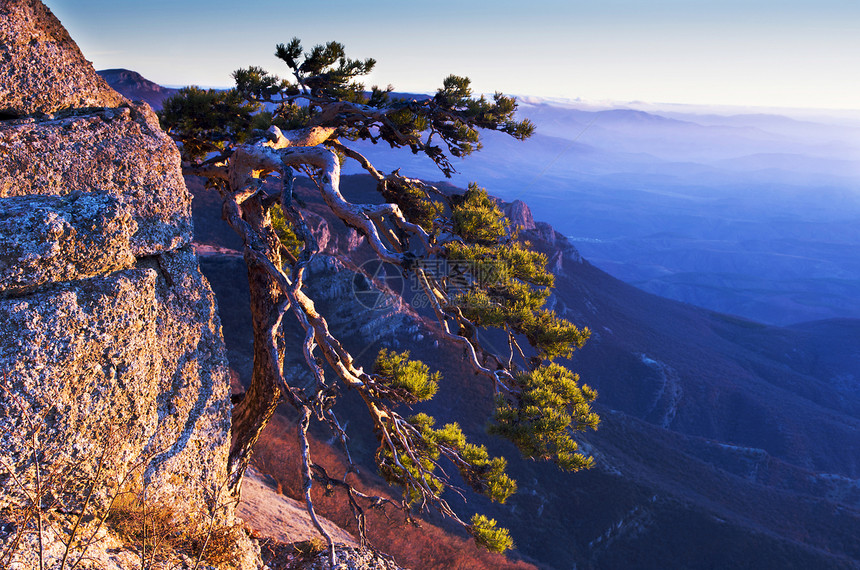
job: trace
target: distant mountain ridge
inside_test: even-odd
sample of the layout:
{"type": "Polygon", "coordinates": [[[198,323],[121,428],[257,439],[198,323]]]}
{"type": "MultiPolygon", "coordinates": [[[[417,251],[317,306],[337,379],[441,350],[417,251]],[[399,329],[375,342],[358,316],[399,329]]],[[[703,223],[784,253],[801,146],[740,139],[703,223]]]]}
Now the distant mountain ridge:
{"type": "Polygon", "coordinates": [[[114,89],[131,100],[138,100],[147,102],[154,110],[161,110],[163,101],[167,98],[177,93],[179,89],[164,87],[145,78],[140,74],[131,70],[118,68],[112,69],[100,70],[96,72],[114,89]]]}
{"type": "MultiPolygon", "coordinates": [[[[576,241],[585,256],[598,267],[646,291],[721,312],[778,325],[860,315],[860,191],[860,129],[856,120],[824,117],[817,123],[811,113],[799,118],[733,109],[722,116],[697,107],[662,110],[645,105],[608,109],[585,104],[522,97],[519,113],[537,123],[537,134],[523,143],[494,131],[483,135],[483,152],[467,160],[455,160],[454,184],[462,187],[474,180],[505,201],[526,200],[536,215],[576,241]]],[[[381,170],[401,168],[410,175],[432,181],[442,178],[435,166],[410,153],[389,152],[378,145],[358,143],[358,148],[381,170]]],[[[108,70],[105,76],[114,88],[131,98],[144,98],[157,106],[171,92],[126,70],[108,70]]],[[[360,169],[346,163],[344,174],[358,173],[360,169]]],[[[405,93],[393,93],[402,97],[428,97],[405,93]]]]}

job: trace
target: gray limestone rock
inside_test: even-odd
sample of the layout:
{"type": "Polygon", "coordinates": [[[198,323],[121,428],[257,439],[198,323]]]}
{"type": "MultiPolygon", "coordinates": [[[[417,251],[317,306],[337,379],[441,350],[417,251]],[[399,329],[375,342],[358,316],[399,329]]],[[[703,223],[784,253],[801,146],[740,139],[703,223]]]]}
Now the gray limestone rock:
{"type": "Polygon", "coordinates": [[[83,483],[95,481],[99,455],[110,445],[109,460],[103,469],[99,495],[103,502],[117,490],[114,485],[125,477],[127,486],[145,490],[153,504],[183,505],[184,512],[204,518],[226,476],[226,456],[229,445],[230,413],[226,360],[214,299],[191,251],[186,249],[141,261],[136,268],[89,279],[54,285],[38,292],[0,300],[0,367],[4,375],[0,405],[0,448],[7,463],[16,466],[17,477],[0,477],[0,509],[25,501],[21,494],[36,484],[32,434],[36,431],[42,454],[40,469],[45,473],[74,466],[74,478],[83,483]]]}
{"type": "Polygon", "coordinates": [[[332,566],[328,551],[319,554],[306,566],[310,570],[404,570],[393,561],[369,549],[358,548],[341,544],[337,544],[335,550],[335,559],[336,565],[332,566]]]}
{"type": "MultiPolygon", "coordinates": [[[[156,271],[132,268],[101,277],[48,287],[39,292],[0,301],[0,368],[4,375],[0,405],[0,450],[5,468],[0,480],[0,510],[29,502],[25,495],[34,493],[40,477],[47,488],[47,473],[68,471],[79,484],[95,481],[98,459],[106,447],[110,448],[107,468],[98,487],[98,505],[104,503],[140,456],[156,428],[159,380],[164,373],[157,332],[156,271]]],[[[81,495],[69,492],[57,498],[74,503],[81,495]]]]}
{"type": "MultiPolygon", "coordinates": [[[[214,294],[199,269],[197,259],[189,245],[182,249],[139,261],[139,267],[151,267],[158,275],[156,286],[156,332],[161,371],[156,402],[157,430],[149,440],[147,451],[152,457],[147,463],[145,476],[154,501],[175,502],[177,497],[197,508],[208,505],[215,500],[226,477],[227,454],[229,450],[231,413],[228,364],[214,294]]],[[[223,513],[232,516],[232,507],[223,513]]],[[[229,497],[223,496],[219,500],[227,501],[229,497]]]]}
{"type": "MultiPolygon", "coordinates": [[[[0,551],[12,556],[1,561],[32,569],[38,533],[35,521],[44,521],[42,547],[52,565],[65,550],[76,519],[83,512],[81,533],[101,532],[88,547],[83,568],[126,568],[129,553],[105,525],[96,524],[114,499],[145,501],[147,509],[169,509],[177,525],[234,526],[234,499],[224,492],[231,419],[228,367],[215,299],[191,248],[190,196],[182,180],[178,151],[146,104],[130,104],[104,85],[54,16],[37,0],[0,0],[0,551]]],[[[235,569],[259,568],[261,559],[246,534],[237,533],[235,569]]],[[[169,567],[192,568],[193,559],[169,567]]]]}

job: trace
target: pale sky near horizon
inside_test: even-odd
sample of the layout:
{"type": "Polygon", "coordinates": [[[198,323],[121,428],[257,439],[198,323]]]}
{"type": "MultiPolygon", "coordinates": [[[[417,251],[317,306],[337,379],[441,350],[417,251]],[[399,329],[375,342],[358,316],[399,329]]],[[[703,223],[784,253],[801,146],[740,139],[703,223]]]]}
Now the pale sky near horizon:
{"type": "Polygon", "coordinates": [[[287,0],[147,0],[44,0],[65,26],[97,69],[121,67],[135,70],[162,85],[229,86],[231,71],[254,64],[286,76],[286,67],[273,56],[274,45],[298,36],[306,47],[333,39],[345,43],[350,58],[375,57],[378,66],[365,84],[394,85],[398,91],[433,92],[450,73],[471,77],[475,91],[602,101],[673,103],[860,110],[860,1],[856,0],[523,0],[437,0],[433,2],[326,0],[296,2],[287,0]]]}

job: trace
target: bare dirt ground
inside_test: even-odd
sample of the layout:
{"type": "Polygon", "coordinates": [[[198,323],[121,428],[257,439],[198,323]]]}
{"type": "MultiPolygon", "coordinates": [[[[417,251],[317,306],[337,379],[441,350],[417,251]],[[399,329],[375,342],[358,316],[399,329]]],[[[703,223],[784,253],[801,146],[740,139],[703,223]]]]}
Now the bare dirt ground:
{"type": "MultiPolygon", "coordinates": [[[[293,543],[322,538],[312,523],[304,504],[278,493],[272,485],[265,481],[265,477],[253,469],[249,469],[242,486],[241,501],[237,510],[237,515],[244,520],[247,526],[261,536],[269,537],[283,543],[293,543]]],[[[357,541],[353,536],[323,517],[318,518],[335,543],[341,543],[351,546],[357,546],[357,541]]]]}

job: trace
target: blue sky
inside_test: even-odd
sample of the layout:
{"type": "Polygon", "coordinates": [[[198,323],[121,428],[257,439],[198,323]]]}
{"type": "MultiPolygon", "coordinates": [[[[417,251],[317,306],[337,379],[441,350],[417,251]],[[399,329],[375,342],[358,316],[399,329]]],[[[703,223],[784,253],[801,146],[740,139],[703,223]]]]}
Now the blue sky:
{"type": "Polygon", "coordinates": [[[856,0],[707,0],[520,0],[437,0],[433,2],[325,0],[295,2],[290,0],[248,0],[229,2],[218,0],[45,0],[97,68],[126,67],[162,84],[230,85],[230,73],[237,68],[256,64],[284,74],[283,66],[273,57],[274,45],[298,35],[306,46],[334,39],[345,44],[350,57],[374,57],[379,64],[367,84],[393,84],[399,91],[432,92],[450,72],[471,77],[476,91],[606,101],[735,105],[841,109],[860,109],[860,1],[856,0]]]}

